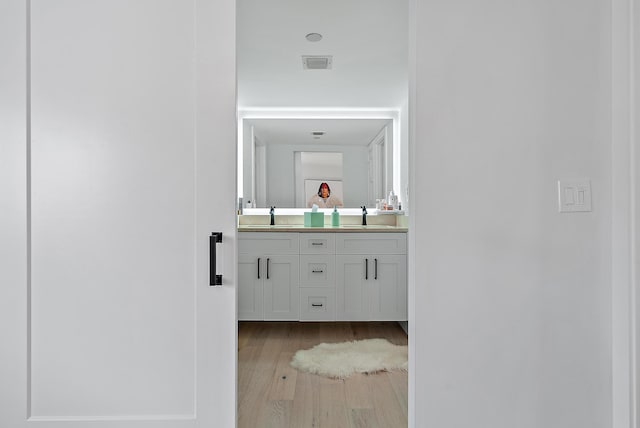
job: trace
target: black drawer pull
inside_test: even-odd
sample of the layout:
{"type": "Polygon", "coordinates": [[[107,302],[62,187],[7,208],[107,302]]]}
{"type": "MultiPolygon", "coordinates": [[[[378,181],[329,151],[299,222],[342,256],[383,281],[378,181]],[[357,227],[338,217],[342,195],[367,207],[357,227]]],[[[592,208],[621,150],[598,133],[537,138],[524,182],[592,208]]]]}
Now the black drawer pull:
{"type": "Polygon", "coordinates": [[[222,285],[222,274],[217,274],[216,261],[216,243],[222,243],[222,232],[212,232],[210,238],[210,286],[217,286],[222,285]]]}
{"type": "Polygon", "coordinates": [[[312,242],[311,245],[314,246],[320,246],[324,245],[324,243],[314,242],[312,242]]]}
{"type": "Polygon", "coordinates": [[[323,305],[324,304],[320,304],[312,303],[312,307],[322,307],[323,305]]]}
{"type": "Polygon", "coordinates": [[[323,270],[312,270],[312,273],[323,273],[323,270]]]}

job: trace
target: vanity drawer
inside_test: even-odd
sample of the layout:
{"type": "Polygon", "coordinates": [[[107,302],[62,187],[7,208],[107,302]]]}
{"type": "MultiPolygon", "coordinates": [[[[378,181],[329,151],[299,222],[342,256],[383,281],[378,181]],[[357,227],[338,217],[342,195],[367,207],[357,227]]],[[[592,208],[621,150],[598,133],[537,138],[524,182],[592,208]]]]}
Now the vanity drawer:
{"type": "Polygon", "coordinates": [[[307,287],[318,286],[325,287],[333,287],[335,284],[335,255],[300,255],[300,287],[307,287]]]}
{"type": "Polygon", "coordinates": [[[407,246],[406,233],[338,233],[336,239],[336,254],[406,254],[407,250],[407,246]]]}
{"type": "Polygon", "coordinates": [[[331,321],[335,320],[335,290],[332,288],[315,287],[311,288],[300,288],[300,321],[331,321]]]}
{"type": "Polygon", "coordinates": [[[243,254],[299,254],[299,233],[263,232],[244,232],[238,234],[238,253],[243,254]]]}
{"type": "Polygon", "coordinates": [[[335,233],[300,233],[300,254],[335,254],[335,233]]]}

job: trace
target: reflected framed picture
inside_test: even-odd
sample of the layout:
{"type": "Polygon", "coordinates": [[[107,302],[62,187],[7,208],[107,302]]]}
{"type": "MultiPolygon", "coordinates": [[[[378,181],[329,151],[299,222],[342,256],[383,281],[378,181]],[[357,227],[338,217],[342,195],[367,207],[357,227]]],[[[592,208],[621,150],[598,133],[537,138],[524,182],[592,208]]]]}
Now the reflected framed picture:
{"type": "MultiPolygon", "coordinates": [[[[321,184],[326,182],[329,187],[331,199],[339,201],[338,206],[343,206],[344,197],[343,196],[343,184],[342,180],[313,179],[304,179],[305,196],[308,208],[310,202],[317,196],[320,189],[321,184]]],[[[325,208],[323,207],[318,204],[320,208],[325,208]]]]}

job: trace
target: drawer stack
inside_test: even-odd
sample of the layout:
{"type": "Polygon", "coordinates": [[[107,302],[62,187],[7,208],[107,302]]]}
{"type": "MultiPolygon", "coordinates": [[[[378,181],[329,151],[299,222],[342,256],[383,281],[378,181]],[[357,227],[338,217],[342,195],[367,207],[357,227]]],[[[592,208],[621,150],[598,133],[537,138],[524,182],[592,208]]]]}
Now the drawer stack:
{"type": "Polygon", "coordinates": [[[336,313],[335,302],[335,268],[336,264],[335,255],[335,233],[300,233],[300,321],[330,321],[335,320],[336,313]]]}

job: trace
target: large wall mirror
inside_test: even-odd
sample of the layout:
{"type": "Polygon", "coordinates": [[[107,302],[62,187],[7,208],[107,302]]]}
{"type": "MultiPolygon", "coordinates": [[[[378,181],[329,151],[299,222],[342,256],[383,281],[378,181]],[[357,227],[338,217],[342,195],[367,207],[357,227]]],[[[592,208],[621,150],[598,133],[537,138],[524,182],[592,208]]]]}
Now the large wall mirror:
{"type": "Polygon", "coordinates": [[[408,206],[408,116],[408,2],[386,0],[301,2],[297,0],[238,0],[237,5],[238,188],[238,196],[257,207],[306,208],[309,191],[304,188],[318,181],[332,183],[336,191],[341,185],[344,208],[370,207],[392,190],[399,196],[406,212],[408,206]],[[303,160],[306,156],[315,167],[307,167],[303,160]],[[341,171],[337,166],[342,157],[341,171]],[[312,132],[325,132],[321,136],[312,132]]]}
{"type": "Polygon", "coordinates": [[[320,192],[320,185],[325,182],[330,190],[331,204],[326,207],[358,207],[362,205],[374,206],[376,199],[383,198],[393,187],[394,159],[393,155],[394,137],[393,119],[258,119],[243,119],[242,176],[242,192],[245,203],[259,208],[274,206],[281,208],[307,208],[315,200],[311,198],[320,192]]]}

